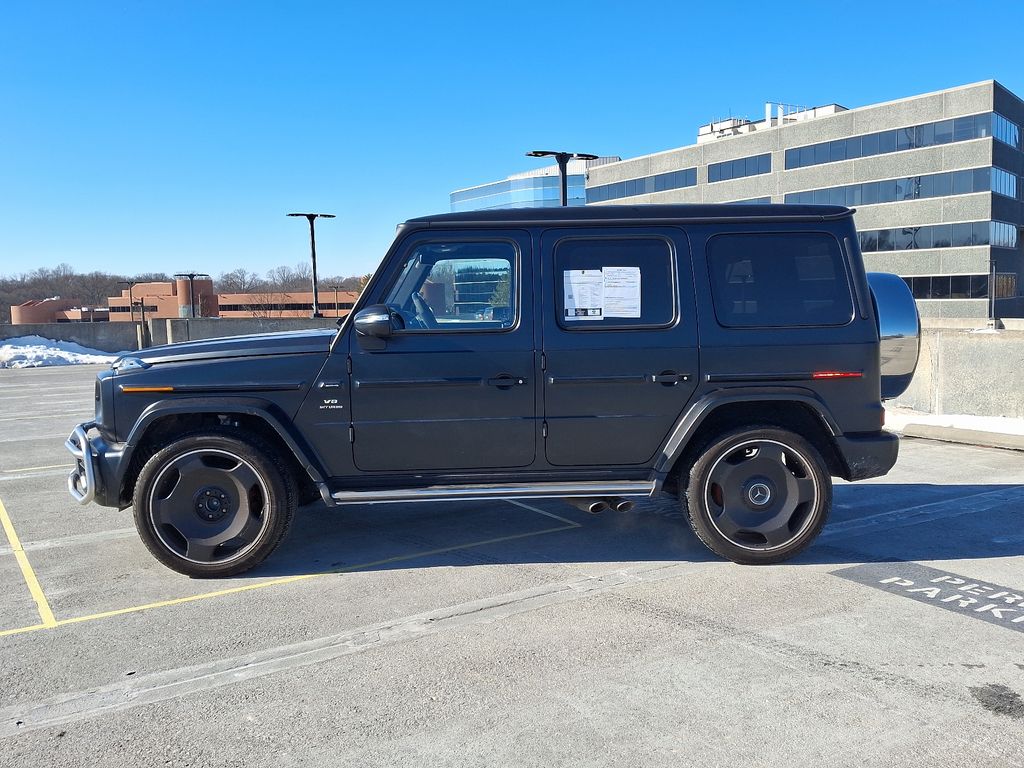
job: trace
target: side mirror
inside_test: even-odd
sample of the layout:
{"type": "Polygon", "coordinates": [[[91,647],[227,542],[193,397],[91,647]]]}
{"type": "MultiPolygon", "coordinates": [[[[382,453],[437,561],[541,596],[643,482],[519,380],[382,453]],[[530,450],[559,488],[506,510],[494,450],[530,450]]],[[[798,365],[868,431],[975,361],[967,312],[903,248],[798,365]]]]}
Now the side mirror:
{"type": "Polygon", "coordinates": [[[385,305],[372,305],[361,310],[354,317],[355,332],[361,336],[383,339],[389,338],[393,331],[391,316],[391,310],[385,305]]]}

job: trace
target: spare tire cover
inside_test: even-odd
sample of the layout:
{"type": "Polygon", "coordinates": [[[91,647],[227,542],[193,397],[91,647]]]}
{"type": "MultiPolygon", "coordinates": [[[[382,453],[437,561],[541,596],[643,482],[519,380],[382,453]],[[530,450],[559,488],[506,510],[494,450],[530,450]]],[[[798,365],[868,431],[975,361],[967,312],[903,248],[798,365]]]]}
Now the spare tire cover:
{"type": "Polygon", "coordinates": [[[888,273],[868,273],[867,278],[871,289],[880,339],[881,396],[883,400],[895,398],[907,389],[915,373],[920,351],[920,321],[915,300],[905,281],[899,276],[888,273]]]}

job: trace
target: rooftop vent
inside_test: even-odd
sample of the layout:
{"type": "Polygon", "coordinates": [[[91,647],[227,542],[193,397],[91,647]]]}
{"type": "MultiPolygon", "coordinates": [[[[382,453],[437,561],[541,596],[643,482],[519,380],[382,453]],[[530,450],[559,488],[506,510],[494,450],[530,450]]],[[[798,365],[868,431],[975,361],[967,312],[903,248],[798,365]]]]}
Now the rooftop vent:
{"type": "Polygon", "coordinates": [[[718,139],[769,129],[807,120],[834,115],[847,109],[839,104],[831,104],[814,108],[776,102],[765,102],[765,120],[753,122],[745,118],[729,118],[713,121],[698,128],[697,143],[704,143],[718,139]]]}

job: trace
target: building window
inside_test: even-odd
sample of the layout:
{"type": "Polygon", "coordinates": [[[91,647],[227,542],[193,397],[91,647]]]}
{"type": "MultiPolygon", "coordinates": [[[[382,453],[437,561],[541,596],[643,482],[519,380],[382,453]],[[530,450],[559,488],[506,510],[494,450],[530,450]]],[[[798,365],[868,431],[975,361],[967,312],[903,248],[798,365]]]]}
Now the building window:
{"type": "MultiPolygon", "coordinates": [[[[967,275],[910,276],[902,277],[910,289],[915,299],[980,299],[989,297],[989,274],[971,274],[967,275]]],[[[1014,298],[1017,294],[1017,275],[1013,273],[998,273],[996,277],[995,298],[1014,298]]]]}
{"type": "Polygon", "coordinates": [[[771,156],[769,152],[761,155],[752,156],[708,165],[708,182],[712,183],[757,175],[771,173],[771,156]]]}
{"type": "Polygon", "coordinates": [[[996,113],[984,113],[978,115],[968,116],[800,147],[787,149],[785,155],[785,166],[787,170],[849,159],[859,158],[992,136],[1016,148],[1020,148],[1020,129],[1016,124],[996,113]]]}
{"type": "Polygon", "coordinates": [[[994,166],[991,170],[991,190],[996,193],[1003,195],[1010,198],[1017,199],[1018,195],[1018,177],[1014,174],[994,166]]]}
{"type": "Polygon", "coordinates": [[[1014,148],[1020,149],[1020,129],[1017,124],[997,113],[993,113],[992,118],[992,134],[994,138],[1014,148]]]}
{"type": "Polygon", "coordinates": [[[985,167],[929,175],[864,183],[824,189],[787,193],[784,199],[785,203],[804,204],[824,204],[857,206],[991,191],[1016,199],[1018,190],[1017,176],[997,167],[985,167]]]}
{"type": "Polygon", "coordinates": [[[696,186],[697,180],[697,170],[695,167],[666,173],[598,186],[588,187],[586,191],[586,203],[603,202],[609,200],[676,189],[696,186]]]}
{"type": "Polygon", "coordinates": [[[760,197],[741,200],[729,201],[724,204],[771,204],[771,196],[766,196],[764,197],[760,197]]]}
{"type": "Polygon", "coordinates": [[[1011,224],[994,221],[981,221],[949,224],[943,224],[859,231],[860,246],[863,253],[937,248],[987,246],[1015,249],[1018,244],[1018,228],[1011,224]]]}
{"type": "Polygon", "coordinates": [[[758,233],[716,235],[708,243],[708,262],[716,317],[721,326],[742,328],[844,325],[851,321],[853,309],[849,280],[838,241],[830,235],[815,233],[758,233]]]}

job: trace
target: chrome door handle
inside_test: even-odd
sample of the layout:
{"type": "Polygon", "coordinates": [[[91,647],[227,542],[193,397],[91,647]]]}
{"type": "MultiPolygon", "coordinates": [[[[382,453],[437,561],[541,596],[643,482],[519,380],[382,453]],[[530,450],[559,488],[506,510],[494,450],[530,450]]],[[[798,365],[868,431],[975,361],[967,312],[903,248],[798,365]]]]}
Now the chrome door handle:
{"type": "Polygon", "coordinates": [[[664,372],[660,374],[654,374],[650,376],[650,382],[672,386],[681,382],[687,382],[691,379],[689,374],[683,374],[672,372],[664,372]]]}
{"type": "Polygon", "coordinates": [[[494,386],[500,388],[510,388],[514,386],[525,385],[528,380],[524,377],[518,377],[507,374],[504,374],[499,376],[490,378],[486,380],[487,386],[494,386]]]}

